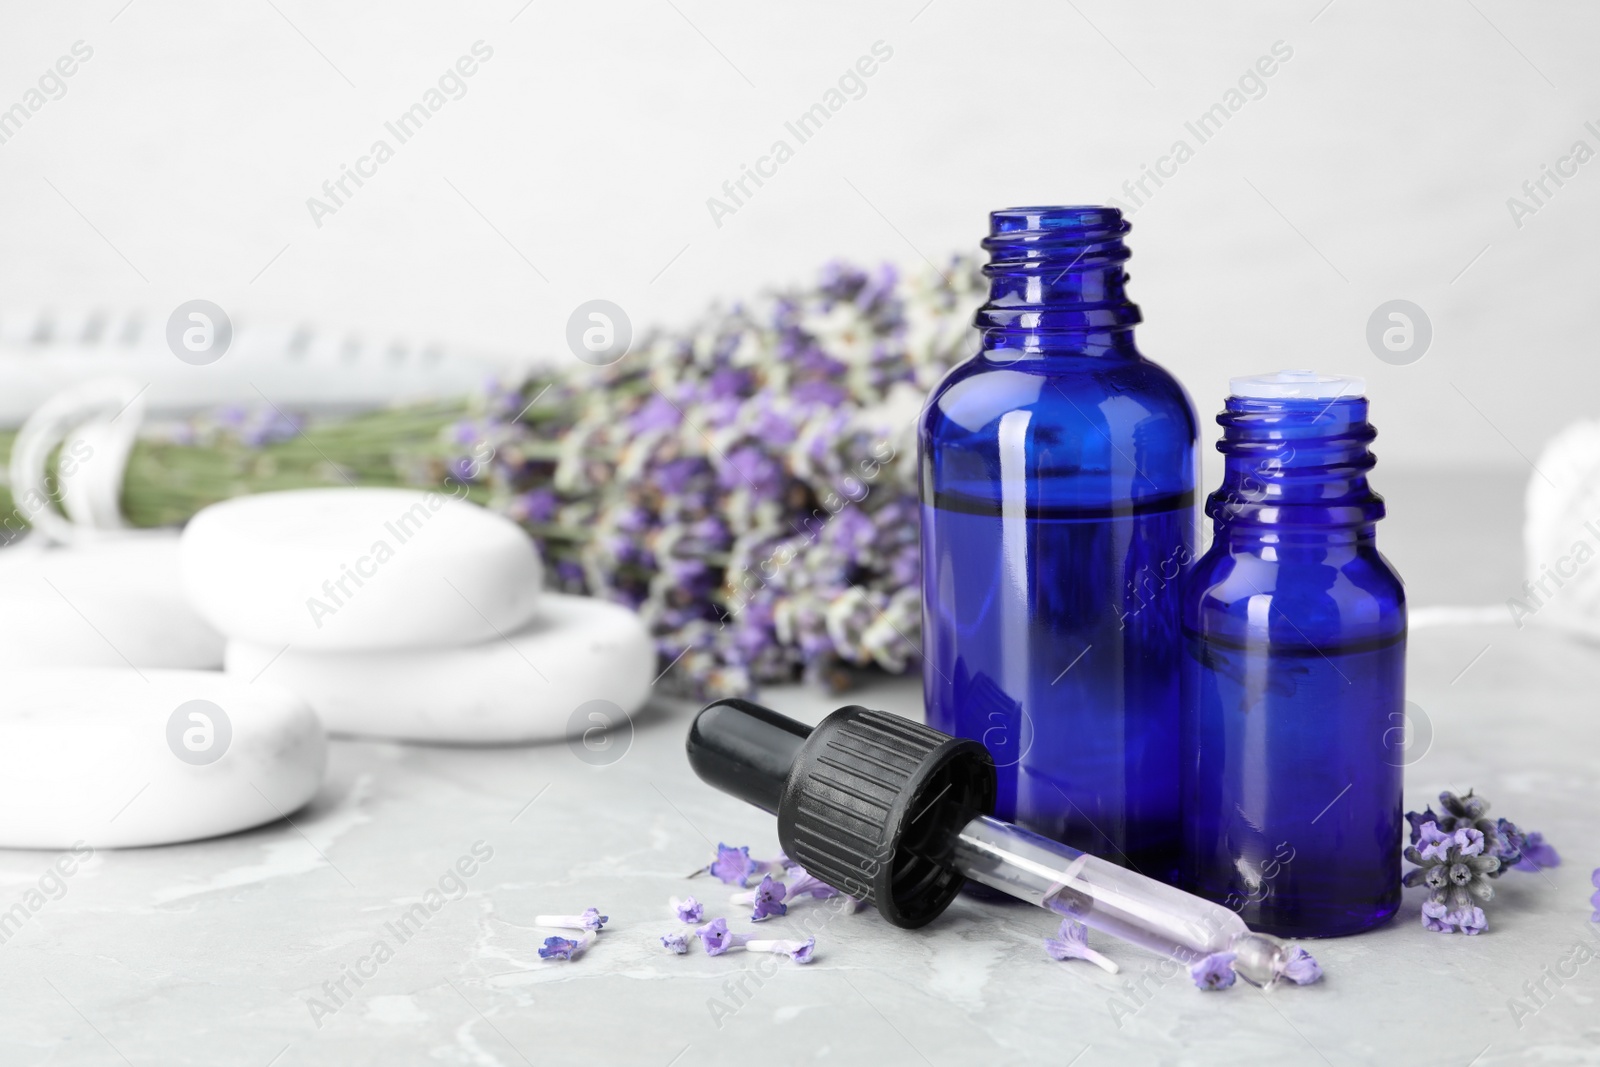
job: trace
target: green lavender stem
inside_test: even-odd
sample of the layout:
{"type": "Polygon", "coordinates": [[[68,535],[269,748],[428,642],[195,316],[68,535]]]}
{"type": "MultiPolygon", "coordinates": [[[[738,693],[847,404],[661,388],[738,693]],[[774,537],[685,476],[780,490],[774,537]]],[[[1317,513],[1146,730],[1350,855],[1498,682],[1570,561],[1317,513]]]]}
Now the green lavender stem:
{"type": "MultiPolygon", "coordinates": [[[[178,526],[206,505],[248,493],[337,485],[396,486],[443,482],[446,471],[437,442],[442,428],[468,414],[464,401],[381,411],[312,425],[290,439],[253,448],[223,434],[205,447],[149,438],[137,440],[128,460],[122,497],[123,515],[136,527],[178,526]]],[[[0,433],[0,467],[8,463],[15,432],[0,433]]],[[[0,486],[0,514],[11,514],[15,506],[8,486],[0,486]]],[[[475,498],[487,499],[487,489],[474,489],[475,498]]]]}

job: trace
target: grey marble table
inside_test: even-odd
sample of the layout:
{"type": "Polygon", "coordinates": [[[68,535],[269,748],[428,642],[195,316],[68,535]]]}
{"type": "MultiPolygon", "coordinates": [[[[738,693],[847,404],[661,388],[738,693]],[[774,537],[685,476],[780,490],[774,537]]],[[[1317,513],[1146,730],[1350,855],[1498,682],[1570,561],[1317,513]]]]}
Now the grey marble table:
{"type": "MultiPolygon", "coordinates": [[[[927,929],[893,930],[873,912],[831,917],[819,928],[817,962],[756,970],[753,954],[671,956],[656,941],[674,926],[665,901],[692,889],[723,913],[729,890],[710,880],[685,881],[719,840],[776,850],[772,820],[697,782],[681,752],[690,706],[660,699],[638,715],[628,749],[607,765],[585,764],[565,745],[478,750],[337,741],[326,786],[309,809],[255,831],[192,845],[95,854],[0,949],[0,1064],[225,1064],[230,1065],[620,1063],[661,1067],[713,1063],[1227,1062],[1469,1064],[1600,1061],[1600,962],[1586,962],[1558,985],[1550,977],[1580,942],[1600,950],[1600,927],[1589,922],[1589,871],[1600,862],[1595,792],[1600,780],[1600,650],[1552,632],[1504,627],[1424,629],[1413,634],[1410,694],[1432,723],[1431,747],[1409,770],[1408,801],[1418,807],[1443,788],[1478,787],[1507,814],[1546,832],[1567,858],[1558,870],[1504,877],[1486,936],[1433,935],[1420,927],[1418,890],[1384,930],[1315,945],[1328,977],[1322,986],[1263,994],[1241,985],[1222,995],[1199,993],[1184,979],[1143,982],[1148,995],[1131,998],[1122,982],[1154,969],[1157,958],[1101,939],[1123,966],[1122,976],[1046,958],[1039,940],[1053,925],[1045,912],[962,899],[927,929]],[[533,916],[594,905],[613,919],[587,956],[568,964],[539,961],[533,916]],[[1525,982],[1550,991],[1532,1001],[1525,982]]],[[[35,888],[56,854],[0,852],[0,908],[35,888]]],[[[916,716],[918,689],[906,679],[870,679],[850,700],[916,716]]],[[[767,701],[814,722],[836,702],[820,693],[787,687],[766,692],[767,701]]]]}

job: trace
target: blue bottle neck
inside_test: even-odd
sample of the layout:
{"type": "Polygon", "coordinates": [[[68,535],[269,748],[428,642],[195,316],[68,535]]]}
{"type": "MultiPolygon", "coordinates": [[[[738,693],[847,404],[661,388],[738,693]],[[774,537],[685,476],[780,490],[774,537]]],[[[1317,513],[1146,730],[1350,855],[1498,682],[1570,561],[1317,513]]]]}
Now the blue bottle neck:
{"type": "Polygon", "coordinates": [[[1132,228],[1117,209],[1100,207],[1023,207],[991,212],[991,233],[982,243],[991,260],[983,269],[991,284],[990,297],[975,316],[985,357],[1006,363],[1061,355],[1138,358],[1132,329],[1142,319],[1138,307],[1125,296],[1127,249],[1122,237],[1132,228]]]}
{"type": "Polygon", "coordinates": [[[1376,462],[1368,447],[1377,434],[1367,420],[1368,401],[1362,396],[1328,399],[1264,399],[1230,396],[1217,420],[1225,433],[1216,448],[1226,456],[1223,483],[1208,499],[1205,511],[1213,520],[1217,541],[1298,545],[1372,542],[1377,521],[1385,516],[1384,500],[1369,485],[1367,475],[1376,462]]]}

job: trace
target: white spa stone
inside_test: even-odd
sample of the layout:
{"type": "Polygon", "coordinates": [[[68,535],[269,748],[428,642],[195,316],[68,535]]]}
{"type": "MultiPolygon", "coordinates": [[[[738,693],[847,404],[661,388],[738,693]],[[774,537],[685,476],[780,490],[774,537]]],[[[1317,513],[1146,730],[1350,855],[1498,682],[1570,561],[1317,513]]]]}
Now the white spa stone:
{"type": "Polygon", "coordinates": [[[277,820],[303,806],[319,789],[326,761],[326,740],[319,721],[302,699],[266,682],[253,685],[218,672],[83,668],[8,672],[0,682],[0,848],[68,849],[79,841],[91,848],[146,846],[194,840],[229,833],[277,820]]]}
{"type": "Polygon", "coordinates": [[[203,509],[188,524],[182,538],[183,588],[196,610],[229,638],[298,650],[370,650],[472,644],[516,630],[533,617],[542,581],[542,566],[532,540],[511,520],[443,493],[383,488],[331,488],[280,492],[241,497],[203,509]]]}
{"type": "Polygon", "coordinates": [[[181,589],[178,536],[170,531],[138,531],[73,546],[45,546],[32,535],[0,553],[0,668],[95,666],[219,669],[223,658],[223,637],[186,602],[181,589]]]}
{"type": "Polygon", "coordinates": [[[593,598],[545,593],[535,622],[513,633],[473,646],[389,652],[313,652],[235,640],[227,643],[226,670],[244,680],[260,678],[305,696],[331,733],[428,742],[465,743],[527,742],[582,735],[595,726],[622,728],[617,715],[628,716],[644,704],[657,671],[654,645],[638,615],[623,607],[593,598]]]}

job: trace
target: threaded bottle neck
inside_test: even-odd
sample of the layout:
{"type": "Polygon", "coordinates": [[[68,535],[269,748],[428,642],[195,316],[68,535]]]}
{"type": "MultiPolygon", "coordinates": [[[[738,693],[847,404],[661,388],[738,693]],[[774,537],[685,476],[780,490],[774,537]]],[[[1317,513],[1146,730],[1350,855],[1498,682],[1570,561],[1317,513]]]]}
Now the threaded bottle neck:
{"type": "MultiPolygon", "coordinates": [[[[1238,383],[1217,420],[1224,432],[1217,448],[1226,457],[1223,483],[1208,499],[1205,512],[1214,520],[1217,536],[1232,532],[1248,535],[1274,529],[1289,533],[1344,532],[1370,536],[1372,525],[1386,514],[1383,500],[1368,484],[1367,474],[1377,462],[1368,447],[1377,433],[1367,420],[1368,401],[1361,395],[1307,396],[1240,396],[1238,383]]],[[[1346,382],[1361,386],[1356,379],[1337,379],[1346,382]]]]}
{"type": "Polygon", "coordinates": [[[1127,299],[1125,263],[1131,254],[1122,239],[1132,228],[1117,209],[1091,206],[1013,207],[990,213],[990,235],[981,243],[991,258],[983,269],[991,284],[989,300],[977,313],[976,324],[983,335],[985,351],[1007,360],[1060,353],[1079,355],[1136,355],[1131,330],[1141,319],[1138,307],[1127,299]]]}

